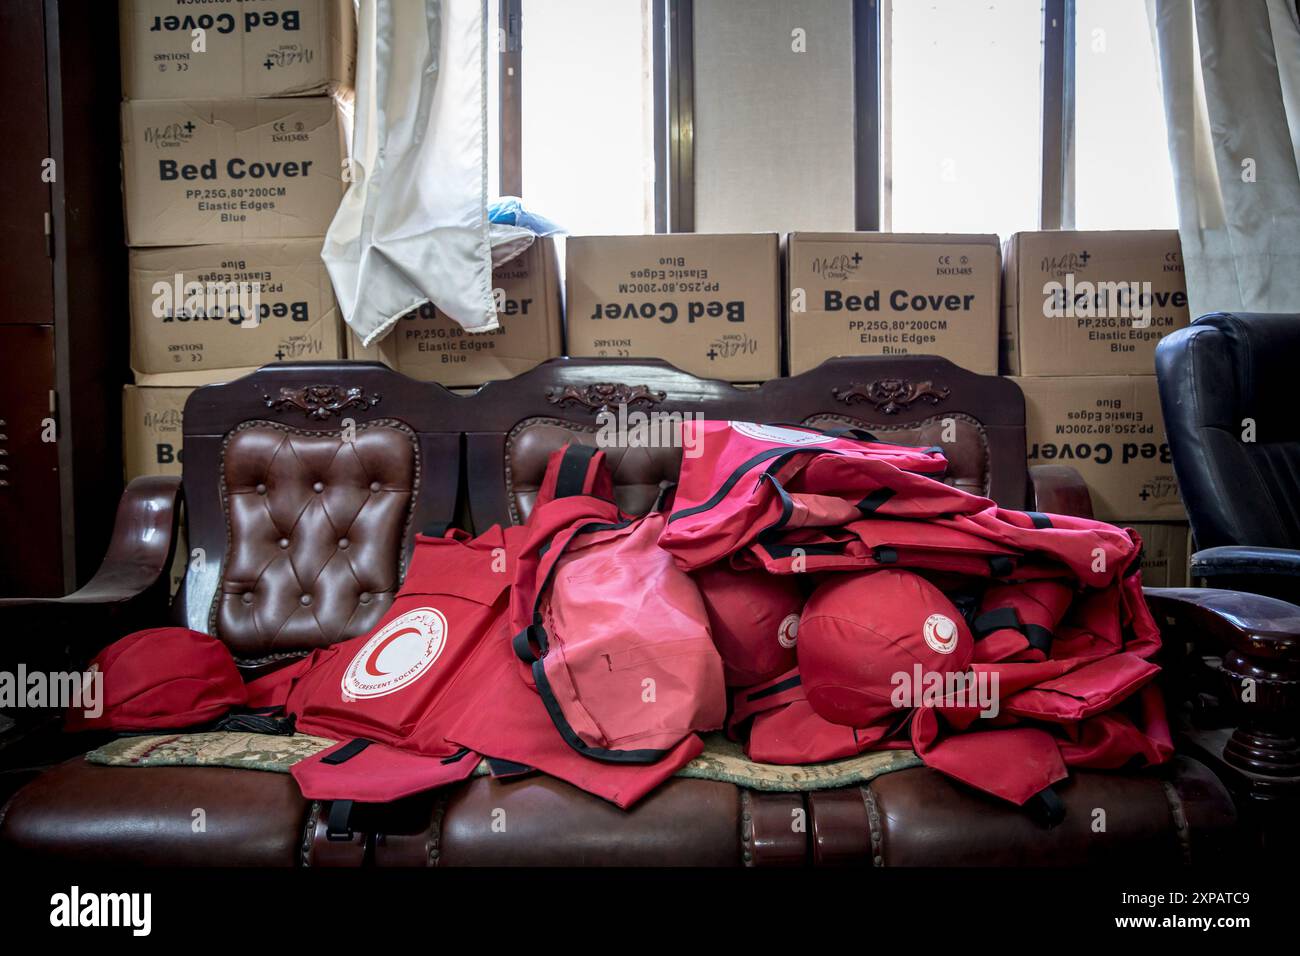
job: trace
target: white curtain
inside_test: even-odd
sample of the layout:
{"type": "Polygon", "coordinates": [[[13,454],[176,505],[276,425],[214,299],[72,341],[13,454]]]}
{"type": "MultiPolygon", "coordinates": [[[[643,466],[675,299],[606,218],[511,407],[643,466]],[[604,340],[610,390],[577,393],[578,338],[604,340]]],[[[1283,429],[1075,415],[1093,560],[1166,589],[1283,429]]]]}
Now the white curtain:
{"type": "Polygon", "coordinates": [[[359,0],[355,125],[350,186],[329,229],[322,253],[345,319],[366,345],[385,334],[402,314],[429,301],[471,332],[497,328],[492,292],[492,237],[487,215],[486,75],[488,42],[485,0],[359,0]]]}
{"type": "Polygon", "coordinates": [[[1190,306],[1193,316],[1218,311],[1300,312],[1300,23],[1292,0],[1147,0],[1157,50],[1175,185],[1190,306]]]}

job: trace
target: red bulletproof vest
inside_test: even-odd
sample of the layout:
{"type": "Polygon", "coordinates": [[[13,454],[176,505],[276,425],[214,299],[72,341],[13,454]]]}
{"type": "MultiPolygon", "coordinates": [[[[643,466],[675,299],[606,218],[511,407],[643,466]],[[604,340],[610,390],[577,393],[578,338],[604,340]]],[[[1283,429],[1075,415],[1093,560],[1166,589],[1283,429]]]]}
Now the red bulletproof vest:
{"type": "Polygon", "coordinates": [[[512,598],[512,622],[517,631],[513,646],[562,738],[573,748],[588,757],[608,762],[649,763],[660,761],[693,732],[721,728],[727,707],[721,659],[711,639],[707,614],[696,583],[657,544],[666,518],[657,511],[640,518],[625,518],[613,503],[588,493],[605,467],[603,451],[572,443],[552,456],[543,488],[553,488],[555,497],[538,503],[531,516],[512,598]]]}
{"type": "Polygon", "coordinates": [[[506,594],[512,579],[511,542],[498,527],[470,542],[462,531],[447,539],[418,535],[405,580],[390,609],[369,633],[315,652],[299,664],[250,684],[250,696],[257,705],[282,700],[299,732],[343,740],[342,744],[297,764],[292,771],[307,798],[386,801],[465,778],[474,770],[479,758],[446,738],[445,731],[462,710],[474,705],[487,637],[506,609],[506,594]]]}
{"type": "Polygon", "coordinates": [[[939,448],[915,448],[853,437],[865,434],[848,429],[824,431],[804,426],[765,425],[728,421],[683,422],[683,447],[700,450],[700,454],[684,456],[673,508],[660,542],[682,568],[693,570],[721,559],[763,536],[787,528],[839,526],[868,514],[899,516],[943,513],[971,506],[970,496],[930,479],[942,477],[948,465],[939,448]]]}

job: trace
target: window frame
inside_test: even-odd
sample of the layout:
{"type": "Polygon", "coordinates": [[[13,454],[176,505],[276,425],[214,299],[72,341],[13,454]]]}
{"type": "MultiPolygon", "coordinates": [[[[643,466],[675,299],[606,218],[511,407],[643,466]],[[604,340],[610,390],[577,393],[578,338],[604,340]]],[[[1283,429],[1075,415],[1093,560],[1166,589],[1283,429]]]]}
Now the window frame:
{"type": "MultiPolygon", "coordinates": [[[[693,0],[650,0],[653,38],[654,158],[654,219],[656,232],[694,232],[694,79],[693,0]]],[[[1042,44],[1040,103],[1039,229],[1072,229],[1075,221],[1076,0],[1041,0],[1042,44]]],[[[853,0],[854,218],[857,230],[876,231],[889,227],[892,197],[886,187],[889,158],[885,153],[890,133],[884,121],[889,93],[890,18],[883,5],[893,0],[853,0]]],[[[499,107],[499,189],[502,195],[522,196],[522,45],[525,39],[521,0],[499,0],[500,38],[498,45],[499,107]]]]}

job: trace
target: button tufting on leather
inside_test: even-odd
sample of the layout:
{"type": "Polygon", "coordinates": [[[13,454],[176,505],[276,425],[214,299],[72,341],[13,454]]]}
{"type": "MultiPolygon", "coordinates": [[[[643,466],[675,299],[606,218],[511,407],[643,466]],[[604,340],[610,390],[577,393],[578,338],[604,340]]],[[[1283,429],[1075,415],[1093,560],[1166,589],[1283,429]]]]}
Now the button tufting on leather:
{"type": "Polygon", "coordinates": [[[216,632],[238,655],[246,657],[325,646],[369,631],[389,606],[400,579],[402,547],[408,525],[418,449],[411,430],[396,423],[371,423],[357,431],[356,442],[343,443],[338,433],[327,435],[277,424],[252,422],[232,433],[223,450],[223,488],[257,490],[265,497],[227,495],[225,501],[230,545],[222,565],[222,581],[214,622],[216,632]]]}

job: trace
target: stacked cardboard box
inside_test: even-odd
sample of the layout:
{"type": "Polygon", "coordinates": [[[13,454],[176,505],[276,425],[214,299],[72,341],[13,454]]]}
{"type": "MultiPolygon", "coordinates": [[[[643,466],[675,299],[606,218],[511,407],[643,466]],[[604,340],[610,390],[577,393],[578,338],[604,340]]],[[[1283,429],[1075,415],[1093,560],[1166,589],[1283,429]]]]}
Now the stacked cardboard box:
{"type": "Polygon", "coordinates": [[[998,239],[993,235],[960,235],[873,233],[793,233],[786,242],[788,368],[791,375],[807,371],[836,355],[938,355],[980,374],[996,374],[1000,275],[998,239]]]}
{"type": "Polygon", "coordinates": [[[1186,523],[1175,480],[1154,374],[1154,349],[1162,337],[1188,324],[1189,316],[1179,239],[1176,231],[1094,232],[1059,231],[1016,234],[1005,247],[1001,353],[1003,372],[1014,376],[1026,398],[1029,464],[1057,463],[1075,466],[1087,481],[1097,518],[1122,524],[1140,523],[1154,582],[1185,581],[1186,523]]]}
{"type": "Polygon", "coordinates": [[[573,357],[660,358],[694,375],[737,383],[761,382],[781,374],[779,242],[776,234],[679,234],[636,236],[576,237],[568,239],[566,281],[568,349],[573,357]]]}
{"type": "Polygon", "coordinates": [[[499,324],[497,331],[469,334],[460,325],[428,303],[402,317],[387,335],[365,347],[354,333],[348,332],[348,357],[382,362],[410,377],[454,387],[480,386],[488,381],[519,375],[541,362],[562,354],[563,308],[556,242],[553,238],[538,238],[526,251],[495,269],[493,281],[499,324]]]}
{"type": "Polygon", "coordinates": [[[199,385],[227,380],[276,360],[335,359],[343,356],[342,326],[319,250],[345,187],[346,97],[350,94],[355,55],[355,16],[352,0],[210,0],[198,6],[187,0],[120,0],[122,83],[121,140],[125,215],[129,260],[131,360],[135,383],[123,394],[128,477],[180,468],[180,414],[186,395],[199,385]]]}

